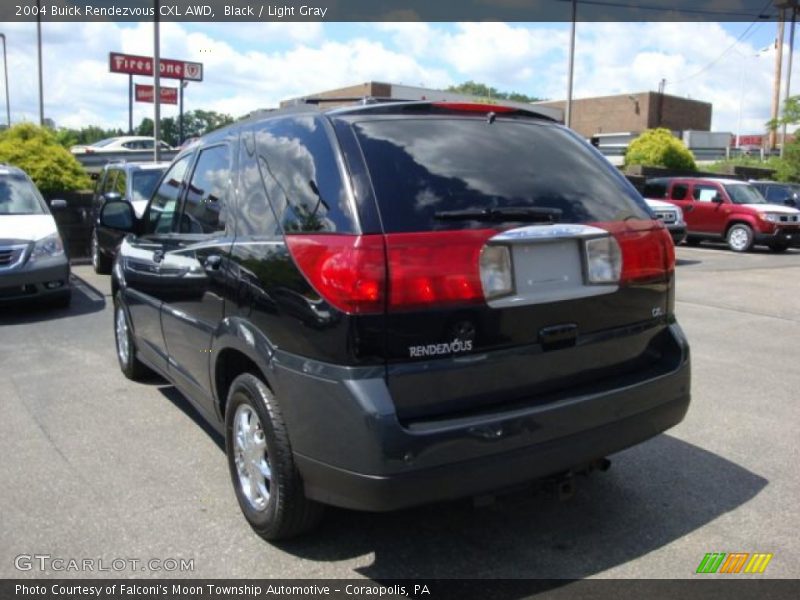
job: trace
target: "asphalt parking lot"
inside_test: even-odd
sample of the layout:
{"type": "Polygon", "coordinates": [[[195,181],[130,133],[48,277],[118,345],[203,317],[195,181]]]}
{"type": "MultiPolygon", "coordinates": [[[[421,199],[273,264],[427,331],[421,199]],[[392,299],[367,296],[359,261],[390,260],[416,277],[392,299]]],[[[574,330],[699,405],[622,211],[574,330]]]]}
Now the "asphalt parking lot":
{"type": "MultiPolygon", "coordinates": [[[[579,480],[576,496],[565,503],[548,491],[516,492],[478,509],[466,501],[380,515],[330,509],[322,527],[309,537],[270,546],[250,530],[234,499],[220,438],[199,424],[199,417],[171,386],[158,379],[143,385],[127,381],[119,371],[114,352],[109,279],[82,265],[74,268],[76,291],[71,310],[0,310],[0,577],[84,576],[92,573],[18,572],[15,556],[36,553],[66,558],[194,559],[194,571],[166,575],[191,577],[374,578],[584,578],[690,578],[706,552],[769,552],[775,555],[763,577],[796,577],[800,571],[800,475],[800,401],[800,250],[778,255],[763,251],[738,256],[722,248],[679,248],[677,313],[693,349],[693,402],[686,420],[668,433],[617,455],[609,472],[579,480]]],[[[166,573],[124,571],[116,575],[160,576],[166,573]]]]}

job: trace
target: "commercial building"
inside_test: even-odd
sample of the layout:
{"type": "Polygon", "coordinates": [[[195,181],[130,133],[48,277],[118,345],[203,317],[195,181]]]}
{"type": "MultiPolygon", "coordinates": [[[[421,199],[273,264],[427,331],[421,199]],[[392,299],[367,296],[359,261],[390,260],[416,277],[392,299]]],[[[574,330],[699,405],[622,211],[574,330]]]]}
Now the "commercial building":
{"type": "MultiPolygon", "coordinates": [[[[638,93],[589,98],[574,99],[572,103],[572,114],[571,127],[585,137],[590,138],[597,135],[623,132],[640,133],[647,129],[662,127],[679,132],[688,130],[701,131],[710,131],[712,116],[712,105],[706,102],[654,92],[638,93]]],[[[565,110],[566,101],[547,101],[534,104],[536,106],[565,110]]]]}

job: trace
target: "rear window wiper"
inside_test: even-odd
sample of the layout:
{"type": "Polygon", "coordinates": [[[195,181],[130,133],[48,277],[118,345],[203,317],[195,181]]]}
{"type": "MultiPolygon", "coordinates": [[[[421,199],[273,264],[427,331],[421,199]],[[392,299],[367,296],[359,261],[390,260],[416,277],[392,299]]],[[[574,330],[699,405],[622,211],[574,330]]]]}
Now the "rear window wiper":
{"type": "Polygon", "coordinates": [[[436,220],[457,221],[472,220],[481,221],[504,222],[543,222],[556,223],[562,215],[562,209],[543,207],[504,207],[500,208],[472,209],[438,211],[433,215],[436,220]]]}

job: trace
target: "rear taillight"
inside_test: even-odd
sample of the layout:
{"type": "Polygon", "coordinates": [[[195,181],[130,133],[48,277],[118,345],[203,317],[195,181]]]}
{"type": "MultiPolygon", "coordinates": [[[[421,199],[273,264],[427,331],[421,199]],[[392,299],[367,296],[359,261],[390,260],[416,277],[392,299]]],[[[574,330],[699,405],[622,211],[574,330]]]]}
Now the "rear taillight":
{"type": "Polygon", "coordinates": [[[416,233],[395,233],[386,235],[389,281],[389,310],[402,310],[460,304],[483,303],[484,297],[479,269],[479,258],[484,244],[496,230],[472,230],[439,231],[416,233]]]}
{"type": "MultiPolygon", "coordinates": [[[[514,293],[513,268],[510,247],[504,244],[486,244],[498,231],[491,229],[366,235],[286,234],[287,246],[298,267],[316,291],[332,306],[347,314],[371,314],[484,303],[514,293]]],[[[674,269],[675,259],[672,241],[666,228],[651,221],[595,223],[611,235],[583,240],[587,284],[624,284],[663,281],[674,269]]]]}
{"type": "Polygon", "coordinates": [[[618,244],[621,252],[621,263],[620,284],[662,281],[674,271],[675,262],[674,245],[667,229],[657,222],[653,221],[619,221],[621,222],[601,223],[595,225],[610,232],[618,244]]]}
{"type": "Polygon", "coordinates": [[[463,230],[455,231],[366,235],[290,234],[286,236],[287,246],[298,267],[317,292],[334,307],[349,314],[379,313],[384,310],[397,311],[484,302],[479,266],[480,253],[485,243],[496,231],[492,230],[463,230]]]}
{"type": "Polygon", "coordinates": [[[308,235],[286,235],[287,246],[298,267],[318,293],[330,304],[341,311],[352,314],[380,313],[384,311],[386,282],[385,269],[385,249],[382,235],[365,235],[361,236],[316,234],[308,235]]]}

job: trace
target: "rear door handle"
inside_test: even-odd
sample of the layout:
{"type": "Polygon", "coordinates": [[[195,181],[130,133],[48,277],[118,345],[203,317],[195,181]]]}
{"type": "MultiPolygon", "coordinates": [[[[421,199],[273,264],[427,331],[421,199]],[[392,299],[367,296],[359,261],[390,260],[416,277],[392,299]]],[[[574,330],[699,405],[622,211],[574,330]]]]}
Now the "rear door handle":
{"type": "Polygon", "coordinates": [[[219,269],[221,265],[222,261],[222,257],[219,255],[209,255],[205,260],[204,264],[206,269],[215,270],[219,269]]]}

